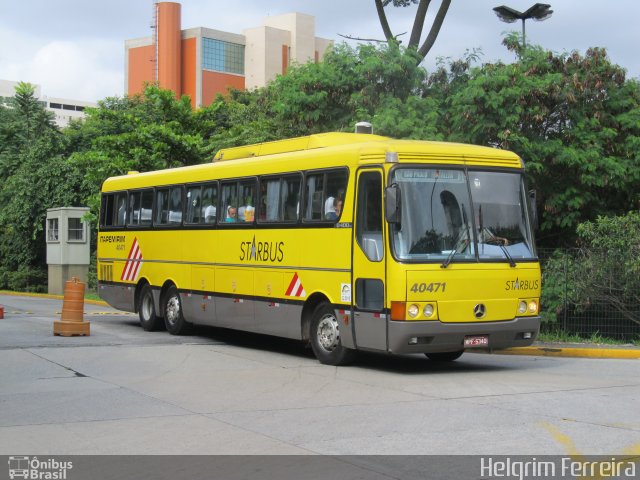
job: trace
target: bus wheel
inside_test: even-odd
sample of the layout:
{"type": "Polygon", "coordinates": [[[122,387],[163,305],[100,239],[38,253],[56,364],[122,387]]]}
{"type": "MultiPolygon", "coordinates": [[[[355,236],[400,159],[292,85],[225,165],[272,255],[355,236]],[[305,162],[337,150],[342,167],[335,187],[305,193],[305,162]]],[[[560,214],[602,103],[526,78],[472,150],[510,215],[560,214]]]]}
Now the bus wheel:
{"type": "Polygon", "coordinates": [[[145,331],[156,331],[161,325],[160,319],[156,314],[152,289],[150,285],[147,284],[142,287],[140,294],[139,313],[140,324],[145,331]]]}
{"type": "Polygon", "coordinates": [[[350,363],[355,357],[355,351],[341,346],[339,324],[333,309],[328,303],[322,303],[314,310],[310,328],[310,339],[312,348],[316,357],[321,363],[329,365],[344,365],[350,363]]]}
{"type": "Polygon", "coordinates": [[[440,362],[447,362],[454,361],[460,357],[464,353],[464,350],[448,352],[426,353],[425,354],[431,361],[440,362]]]}
{"type": "Polygon", "coordinates": [[[175,286],[170,286],[164,297],[164,319],[167,331],[174,335],[181,335],[186,334],[190,331],[191,324],[185,321],[183,314],[181,302],[178,290],[175,286]]]}

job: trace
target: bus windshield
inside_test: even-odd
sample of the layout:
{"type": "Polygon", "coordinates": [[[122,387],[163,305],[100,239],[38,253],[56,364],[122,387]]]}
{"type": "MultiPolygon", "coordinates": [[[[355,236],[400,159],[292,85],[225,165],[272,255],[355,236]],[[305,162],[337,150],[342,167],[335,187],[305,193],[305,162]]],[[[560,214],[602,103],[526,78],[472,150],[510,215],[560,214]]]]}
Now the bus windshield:
{"type": "Polygon", "coordinates": [[[398,168],[393,171],[391,182],[398,185],[402,196],[401,224],[392,226],[393,247],[395,256],[400,260],[423,262],[441,262],[445,268],[450,262],[507,261],[513,264],[516,260],[536,259],[531,228],[528,220],[526,191],[521,173],[434,168],[398,168]]]}

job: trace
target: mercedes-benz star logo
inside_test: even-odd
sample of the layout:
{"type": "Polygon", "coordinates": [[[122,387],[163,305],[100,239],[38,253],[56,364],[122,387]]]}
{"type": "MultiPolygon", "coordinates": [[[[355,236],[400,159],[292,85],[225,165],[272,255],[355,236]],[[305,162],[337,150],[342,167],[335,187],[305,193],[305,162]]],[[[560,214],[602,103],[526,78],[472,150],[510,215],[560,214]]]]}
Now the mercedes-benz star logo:
{"type": "Polygon", "coordinates": [[[486,308],[484,304],[477,304],[473,309],[475,317],[479,319],[483,318],[486,314],[486,308]]]}

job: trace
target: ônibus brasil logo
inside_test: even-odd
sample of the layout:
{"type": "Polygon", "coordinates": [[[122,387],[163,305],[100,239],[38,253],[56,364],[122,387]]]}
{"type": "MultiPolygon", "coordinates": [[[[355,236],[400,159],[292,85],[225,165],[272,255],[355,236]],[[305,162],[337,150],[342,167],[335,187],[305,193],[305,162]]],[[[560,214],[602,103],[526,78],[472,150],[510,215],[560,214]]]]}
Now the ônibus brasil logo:
{"type": "Polygon", "coordinates": [[[37,457],[21,456],[9,456],[8,464],[9,472],[9,478],[12,480],[17,478],[39,480],[67,480],[67,471],[72,469],[73,465],[71,461],[60,461],[53,458],[41,459],[37,457]]]}

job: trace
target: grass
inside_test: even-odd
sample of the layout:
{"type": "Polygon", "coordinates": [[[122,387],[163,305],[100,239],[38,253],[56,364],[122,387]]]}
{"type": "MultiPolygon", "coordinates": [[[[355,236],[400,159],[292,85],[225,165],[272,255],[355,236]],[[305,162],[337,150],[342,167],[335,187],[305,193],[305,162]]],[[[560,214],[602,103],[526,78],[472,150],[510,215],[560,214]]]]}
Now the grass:
{"type": "Polygon", "coordinates": [[[85,299],[90,300],[102,301],[98,294],[95,290],[86,290],[84,295],[85,299]]]}
{"type": "MultiPolygon", "coordinates": [[[[21,295],[19,294],[38,296],[47,297],[51,297],[45,292],[17,292],[5,290],[0,290],[0,294],[11,295],[21,295]]],[[[84,299],[89,300],[102,301],[102,300],[97,293],[95,289],[86,289],[85,292],[84,299]]],[[[56,295],[55,298],[61,297],[60,295],[56,295]]]]}
{"type": "Polygon", "coordinates": [[[598,332],[593,333],[591,336],[582,336],[577,334],[573,334],[560,330],[553,330],[555,331],[540,332],[537,340],[541,342],[556,343],[584,343],[610,345],[626,345],[631,344],[636,346],[640,346],[640,338],[636,338],[635,340],[621,340],[603,336],[598,332]]]}

